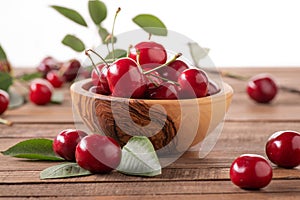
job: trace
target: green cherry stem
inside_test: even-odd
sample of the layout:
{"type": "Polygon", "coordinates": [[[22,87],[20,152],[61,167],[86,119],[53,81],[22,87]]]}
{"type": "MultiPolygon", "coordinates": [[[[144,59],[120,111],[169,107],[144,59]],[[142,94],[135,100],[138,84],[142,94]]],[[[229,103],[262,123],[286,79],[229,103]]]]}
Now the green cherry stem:
{"type": "Polygon", "coordinates": [[[152,69],[145,72],[143,73],[146,75],[154,71],[156,71],[168,65],[173,62],[183,54],[179,53],[177,54],[171,59],[165,63],[157,67],[152,69]]]}
{"type": "Polygon", "coordinates": [[[87,49],[85,52],[86,57],[87,55],[88,57],[92,63],[93,68],[94,68],[97,73],[98,76],[100,76],[100,73],[95,64],[88,51],[87,49]]]}
{"type": "Polygon", "coordinates": [[[118,14],[121,10],[121,8],[119,7],[116,12],[114,17],[113,24],[112,28],[111,37],[112,50],[113,60],[115,60],[115,55],[114,52],[115,54],[114,44],[115,40],[114,42],[114,31],[116,20],[118,14]]]}
{"type": "Polygon", "coordinates": [[[152,74],[150,73],[149,75],[160,79],[164,81],[169,82],[178,86],[180,86],[180,84],[178,82],[172,81],[163,77],[158,76],[154,74],[152,74]]]}
{"type": "Polygon", "coordinates": [[[3,124],[8,126],[12,126],[13,122],[12,122],[8,120],[6,120],[2,118],[0,118],[0,124],[3,124]]]}

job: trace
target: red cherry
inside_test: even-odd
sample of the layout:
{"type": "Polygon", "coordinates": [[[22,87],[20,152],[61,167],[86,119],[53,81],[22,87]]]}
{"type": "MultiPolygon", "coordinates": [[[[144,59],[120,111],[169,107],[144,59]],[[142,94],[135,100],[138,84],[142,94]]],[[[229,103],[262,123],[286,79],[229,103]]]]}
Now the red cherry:
{"type": "Polygon", "coordinates": [[[58,68],[62,65],[57,60],[50,56],[49,56],[45,58],[44,58],[37,67],[37,70],[42,73],[43,77],[46,77],[47,73],[51,71],[51,70],[55,70],[60,69],[58,68]]]}
{"type": "Polygon", "coordinates": [[[190,68],[192,69],[187,69],[182,72],[181,73],[178,78],[178,84],[179,82],[181,88],[180,95],[181,98],[198,98],[206,96],[208,91],[208,85],[209,83],[208,78],[204,71],[203,71],[199,69],[194,69],[190,68]]]}
{"type": "Polygon", "coordinates": [[[139,69],[137,66],[137,63],[133,60],[129,58],[120,58],[110,65],[108,69],[107,75],[107,79],[110,89],[111,93],[112,91],[112,96],[130,98],[128,97],[135,98],[143,98],[147,88],[147,80],[145,76],[139,69]]]}
{"type": "Polygon", "coordinates": [[[61,131],[55,138],[53,142],[53,149],[56,154],[60,156],[66,160],[71,161],[75,161],[75,150],[77,145],[83,137],[87,136],[88,135],[84,132],[79,130],[71,129],[68,129],[61,131]]]}
{"type": "Polygon", "coordinates": [[[9,103],[9,96],[7,92],[3,90],[0,89],[0,115],[6,111],[8,107],[9,103]]]}
{"type": "Polygon", "coordinates": [[[75,59],[71,59],[71,60],[67,62],[62,65],[63,76],[65,81],[70,82],[74,80],[77,76],[77,74],[81,66],[80,62],[79,61],[75,59]]]}
{"type": "Polygon", "coordinates": [[[220,90],[217,85],[211,82],[209,82],[208,89],[207,97],[208,96],[210,96],[215,94],[219,92],[220,90]]]}
{"type": "Polygon", "coordinates": [[[57,70],[53,70],[49,72],[48,72],[46,76],[46,79],[51,83],[53,87],[58,88],[62,87],[62,86],[64,82],[63,78],[59,75],[57,70]]]}
{"type": "Polygon", "coordinates": [[[292,168],[297,167],[300,163],[300,133],[293,131],[278,131],[273,134],[268,140],[266,144],[266,153],[271,162],[272,162],[277,165],[284,168],[292,168]]]}
{"type": "MultiPolygon", "coordinates": [[[[163,84],[163,80],[159,77],[161,77],[159,73],[156,71],[154,71],[146,75],[147,81],[146,79],[147,83],[147,89],[150,90],[157,88],[162,82],[163,84]]],[[[150,68],[144,68],[143,71],[146,72],[152,69],[150,68]]]]}
{"type": "Polygon", "coordinates": [[[251,78],[247,85],[247,92],[250,98],[254,100],[259,103],[268,103],[276,96],[278,89],[278,88],[274,80],[269,75],[265,74],[259,74],[251,78]]]}
{"type": "Polygon", "coordinates": [[[107,75],[108,69],[107,65],[103,64],[99,64],[101,65],[96,66],[97,70],[95,69],[93,69],[91,75],[92,81],[94,86],[97,86],[97,93],[107,95],[111,93],[109,87],[107,79],[107,75]]]}
{"type": "Polygon", "coordinates": [[[44,105],[50,102],[52,94],[53,88],[51,84],[46,80],[42,79],[35,79],[35,80],[31,82],[29,90],[29,98],[31,101],[32,102],[38,105],[44,105]]]}
{"type": "Polygon", "coordinates": [[[241,188],[246,189],[258,189],[262,188],[266,186],[271,182],[272,176],[273,174],[271,165],[268,162],[265,158],[259,155],[251,154],[244,154],[235,159],[230,168],[230,178],[233,183],[241,188]]]}
{"type": "Polygon", "coordinates": [[[129,52],[129,57],[135,60],[136,60],[137,54],[137,50],[139,53],[139,63],[144,67],[142,68],[146,67],[153,68],[165,63],[167,59],[167,54],[165,49],[162,45],[155,42],[151,42],[147,41],[148,42],[141,42],[135,45],[134,49],[131,49],[130,54],[129,52]]]}
{"type": "Polygon", "coordinates": [[[177,81],[180,74],[185,70],[189,68],[187,64],[184,62],[180,60],[176,60],[167,66],[157,71],[164,77],[172,81],[177,81]]]}
{"type": "Polygon", "coordinates": [[[163,82],[159,87],[152,89],[148,91],[148,97],[151,99],[178,99],[179,93],[178,95],[179,87],[174,84],[166,82],[163,82]]]}
{"type": "Polygon", "coordinates": [[[121,160],[121,149],[119,145],[113,138],[96,134],[90,135],[83,138],[77,145],[75,154],[76,160],[79,166],[94,173],[107,173],[117,168],[121,160]]]}

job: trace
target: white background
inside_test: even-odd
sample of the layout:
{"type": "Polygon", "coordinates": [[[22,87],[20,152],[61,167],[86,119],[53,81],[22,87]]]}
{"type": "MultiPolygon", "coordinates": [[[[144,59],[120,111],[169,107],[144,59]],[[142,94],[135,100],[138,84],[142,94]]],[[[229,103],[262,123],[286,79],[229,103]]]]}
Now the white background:
{"type": "MultiPolygon", "coordinates": [[[[210,57],[218,67],[229,66],[239,67],[248,66],[300,66],[300,5],[297,0],[189,0],[182,1],[155,0],[103,0],[108,8],[108,17],[104,24],[106,28],[111,29],[112,20],[117,6],[122,8],[116,24],[116,34],[138,28],[131,20],[135,15],[143,13],[150,13],[159,17],[169,29],[185,35],[198,42],[201,46],[210,48],[210,57]]],[[[65,60],[75,57],[82,59],[83,55],[75,52],[59,42],[68,33],[74,34],[81,38],[89,46],[96,46],[100,43],[95,28],[88,14],[87,0],[0,0],[0,43],[5,50],[12,64],[18,67],[33,67],[46,55],[51,55],[60,60],[65,60]],[[75,24],[53,10],[49,5],[59,5],[68,7],[78,10],[88,22],[89,28],[75,24]]]]}

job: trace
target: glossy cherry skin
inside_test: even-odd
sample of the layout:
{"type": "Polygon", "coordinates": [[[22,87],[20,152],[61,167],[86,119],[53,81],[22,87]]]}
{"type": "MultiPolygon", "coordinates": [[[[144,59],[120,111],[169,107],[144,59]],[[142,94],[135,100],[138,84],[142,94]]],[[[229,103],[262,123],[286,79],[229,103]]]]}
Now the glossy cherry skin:
{"type": "Polygon", "coordinates": [[[136,61],[137,57],[137,52],[139,52],[139,61],[140,65],[144,68],[144,67],[153,68],[165,63],[167,59],[167,54],[165,48],[160,44],[155,42],[149,41],[145,42],[141,42],[135,45],[133,49],[132,48],[128,56],[129,57],[136,61]]]}
{"type": "Polygon", "coordinates": [[[66,160],[71,161],[75,161],[75,152],[77,144],[81,141],[81,139],[88,135],[84,131],[73,129],[67,129],[62,131],[55,137],[55,138],[53,142],[53,149],[56,154],[60,156],[66,160]]]}
{"type": "Polygon", "coordinates": [[[145,76],[140,70],[137,66],[137,63],[133,60],[129,58],[120,58],[110,65],[108,69],[107,75],[107,79],[112,96],[130,98],[143,98],[147,89],[147,80],[145,76]]]}
{"type": "Polygon", "coordinates": [[[77,145],[75,154],[76,160],[79,166],[94,173],[108,173],[114,169],[116,169],[120,163],[121,159],[121,149],[119,145],[113,138],[97,134],[93,134],[83,138],[77,145]]]}
{"type": "Polygon", "coordinates": [[[276,95],[278,91],[278,88],[273,78],[266,74],[259,74],[251,78],[247,85],[247,93],[251,99],[252,99],[259,103],[268,103],[272,100],[273,100],[276,95]]]}
{"type": "Polygon", "coordinates": [[[180,74],[185,70],[189,68],[187,64],[184,62],[180,60],[175,60],[175,61],[168,65],[169,66],[164,67],[157,71],[161,74],[161,75],[169,80],[173,81],[177,81],[180,74]]]}
{"type": "Polygon", "coordinates": [[[111,91],[110,91],[107,79],[107,75],[108,69],[107,65],[103,64],[101,64],[95,67],[98,69],[93,69],[91,73],[91,75],[92,81],[94,86],[97,86],[97,90],[99,94],[107,95],[111,93],[111,91]]]}
{"type": "Polygon", "coordinates": [[[161,85],[156,88],[149,90],[147,96],[151,99],[178,99],[179,97],[179,93],[178,95],[179,87],[174,84],[166,82],[163,82],[161,85]]]}
{"type": "Polygon", "coordinates": [[[0,89],[0,115],[6,111],[8,107],[9,103],[9,96],[7,92],[3,90],[0,89]]]}
{"type": "Polygon", "coordinates": [[[35,79],[35,80],[31,82],[29,89],[29,100],[37,105],[44,105],[50,102],[52,94],[53,88],[51,84],[46,80],[40,79],[35,79]]]}
{"type": "Polygon", "coordinates": [[[208,91],[208,85],[209,83],[208,78],[204,71],[203,71],[199,69],[194,69],[190,68],[192,69],[187,69],[182,72],[181,73],[178,78],[178,84],[179,82],[181,88],[180,95],[181,98],[197,98],[204,97],[207,95],[208,91]]]}
{"type": "Polygon", "coordinates": [[[52,70],[56,70],[60,68],[61,64],[61,63],[57,61],[57,60],[50,56],[46,57],[40,62],[40,63],[37,67],[37,71],[42,73],[43,77],[46,78],[47,73],[51,71],[52,70]]]}
{"type": "Polygon", "coordinates": [[[65,78],[63,79],[67,82],[70,82],[74,80],[77,76],[77,74],[81,66],[80,62],[79,61],[75,59],[72,59],[62,65],[62,67],[61,71],[63,71],[63,75],[61,75],[65,78]]]}
{"type": "MultiPolygon", "coordinates": [[[[162,81],[161,76],[157,71],[154,71],[146,75],[147,81],[147,90],[151,90],[157,88],[162,82],[163,84],[163,79],[162,81]]],[[[150,68],[144,68],[143,71],[146,72],[152,69],[150,68]]]]}
{"type": "Polygon", "coordinates": [[[49,72],[48,72],[46,76],[46,79],[51,83],[54,88],[61,88],[64,82],[64,81],[63,77],[60,76],[57,70],[53,70],[49,72]]]}
{"type": "Polygon", "coordinates": [[[210,96],[216,94],[220,91],[220,87],[219,89],[218,86],[215,84],[211,82],[209,82],[207,96],[210,96]]]}
{"type": "Polygon", "coordinates": [[[279,131],[270,136],[266,144],[266,153],[270,161],[280,167],[287,168],[292,168],[297,167],[300,163],[300,133],[295,131],[291,131],[287,130],[288,131],[279,131]]]}
{"type": "Polygon", "coordinates": [[[253,154],[244,154],[235,159],[230,168],[230,178],[233,183],[239,187],[245,189],[259,189],[265,187],[271,182],[272,176],[273,175],[272,168],[268,161],[263,157],[259,155],[253,154]]]}

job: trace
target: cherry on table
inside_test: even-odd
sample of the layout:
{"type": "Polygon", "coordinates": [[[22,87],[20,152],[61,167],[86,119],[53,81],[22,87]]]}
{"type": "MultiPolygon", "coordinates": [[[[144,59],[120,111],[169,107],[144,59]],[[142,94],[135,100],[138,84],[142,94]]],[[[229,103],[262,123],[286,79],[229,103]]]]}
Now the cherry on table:
{"type": "Polygon", "coordinates": [[[206,74],[203,70],[191,68],[185,70],[181,72],[178,78],[178,82],[180,85],[181,90],[180,91],[180,97],[183,98],[197,98],[204,97],[207,95],[209,82],[206,74]]]}
{"type": "Polygon", "coordinates": [[[97,134],[93,134],[85,137],[79,142],[76,148],[75,155],[77,164],[81,167],[94,173],[108,173],[114,169],[116,169],[120,163],[121,159],[121,149],[119,145],[113,138],[97,134]]]}
{"type": "Polygon", "coordinates": [[[62,86],[64,82],[64,80],[62,76],[60,76],[57,70],[51,70],[53,71],[49,71],[46,76],[46,79],[51,83],[53,87],[58,88],[62,87],[62,86]]]}
{"type": "Polygon", "coordinates": [[[110,91],[107,79],[108,66],[105,64],[100,64],[96,66],[96,69],[93,69],[91,73],[91,77],[92,79],[93,85],[97,87],[97,93],[105,95],[107,95],[111,93],[111,91],[110,91]]]}
{"type": "Polygon", "coordinates": [[[81,66],[81,65],[79,61],[75,59],[72,59],[62,65],[61,69],[60,70],[64,73],[62,73],[65,81],[68,82],[70,82],[74,80],[77,76],[77,74],[81,66]]]}
{"type": "Polygon", "coordinates": [[[60,156],[66,160],[71,161],[75,161],[75,152],[77,144],[81,141],[81,139],[88,135],[84,131],[73,129],[67,129],[62,131],[55,137],[55,138],[53,142],[53,149],[56,154],[60,156]]]}
{"type": "Polygon", "coordinates": [[[245,189],[259,189],[267,186],[271,181],[273,175],[272,168],[268,161],[263,157],[259,155],[253,154],[245,154],[236,158],[233,162],[230,168],[230,178],[233,183],[239,187],[245,189]]]}
{"type": "Polygon", "coordinates": [[[29,97],[30,101],[38,105],[44,105],[50,102],[52,94],[53,88],[53,87],[47,80],[41,79],[35,79],[30,83],[29,92],[29,97]]]}
{"type": "Polygon", "coordinates": [[[167,54],[165,48],[160,44],[155,42],[149,41],[145,41],[147,42],[141,42],[135,45],[134,48],[131,49],[129,54],[128,57],[133,58],[131,59],[136,60],[137,58],[137,52],[139,52],[139,62],[142,67],[144,67],[153,68],[165,63],[167,59],[167,54]]]}
{"type": "Polygon", "coordinates": [[[158,73],[162,75],[163,77],[172,81],[177,81],[180,74],[185,70],[189,68],[187,64],[181,60],[175,60],[175,61],[171,63],[167,66],[158,70],[158,73]]]}
{"type": "Polygon", "coordinates": [[[137,64],[133,59],[129,58],[120,58],[110,65],[108,69],[107,75],[107,79],[112,96],[130,98],[143,98],[145,94],[147,87],[147,80],[145,76],[140,70],[137,65],[137,64]]]}
{"type": "Polygon", "coordinates": [[[52,70],[56,70],[60,68],[61,64],[60,62],[59,62],[51,56],[47,56],[49,57],[45,57],[40,63],[37,67],[37,71],[41,73],[42,73],[43,77],[45,78],[48,72],[50,72],[52,70]]]}
{"type": "Polygon", "coordinates": [[[266,153],[270,161],[280,167],[287,168],[292,168],[297,167],[300,163],[300,133],[295,131],[288,130],[286,131],[278,131],[269,137],[268,141],[267,141],[265,149],[266,149],[266,153]]]}
{"type": "Polygon", "coordinates": [[[148,90],[147,95],[150,99],[162,99],[160,100],[167,99],[177,99],[179,98],[179,94],[178,93],[179,89],[177,85],[171,83],[165,82],[162,83],[162,84],[157,87],[153,89],[148,90]]]}
{"type": "Polygon", "coordinates": [[[268,103],[273,100],[276,95],[278,91],[278,87],[277,86],[274,79],[269,75],[267,74],[259,74],[254,76],[250,79],[250,80],[247,85],[247,93],[251,99],[252,99],[259,103],[268,103]]]}
{"type": "Polygon", "coordinates": [[[3,90],[0,89],[0,115],[4,113],[7,109],[9,104],[9,96],[7,92],[3,90]]]}

